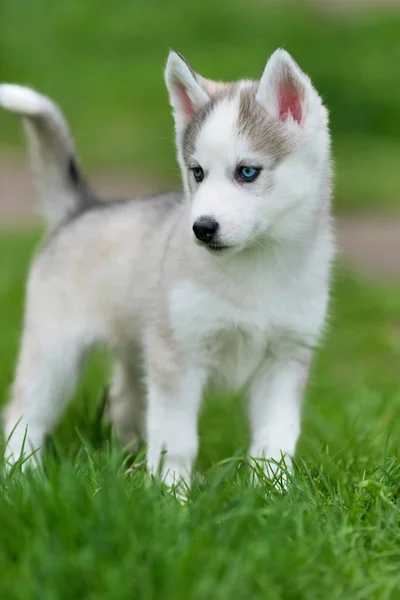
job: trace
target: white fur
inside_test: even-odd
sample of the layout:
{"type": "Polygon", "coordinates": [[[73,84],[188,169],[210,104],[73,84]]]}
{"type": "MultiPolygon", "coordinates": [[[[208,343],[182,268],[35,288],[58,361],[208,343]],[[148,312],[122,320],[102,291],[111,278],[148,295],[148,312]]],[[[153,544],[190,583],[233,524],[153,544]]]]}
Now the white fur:
{"type": "MultiPolygon", "coordinates": [[[[300,432],[301,399],[312,357],[312,349],[320,340],[328,304],[330,267],[334,252],[330,215],[330,152],[326,113],[312,85],[290,57],[281,52],[274,55],[261,80],[257,100],[279,119],[273,100],[278,69],[289,69],[304,92],[305,120],[300,124],[288,118],[285,126],[293,142],[290,153],[275,164],[271,156],[256,153],[246,137],[238,134],[239,91],[220,101],[201,126],[190,161],[203,167],[207,177],[199,184],[194,183],[182,149],[182,134],[190,99],[194,112],[207,102],[212,91],[222,92],[225,85],[195,77],[185,62],[175,54],[168,59],[166,78],[176,120],[178,151],[186,192],[186,202],[163,208],[169,199],[142,201],[100,210],[89,210],[60,231],[38,255],[30,275],[23,342],[11,402],[6,412],[6,437],[17,427],[8,444],[12,461],[19,457],[26,428],[28,448],[41,448],[45,434],[52,430],[63,408],[68,387],[75,382],[85,352],[95,344],[107,344],[116,353],[117,365],[111,392],[110,413],[124,444],[144,436],[148,444],[148,462],[151,473],[160,472],[170,485],[182,479],[188,484],[198,446],[196,422],[205,386],[243,390],[247,394],[252,435],[250,454],[257,459],[279,461],[283,454],[290,463],[300,432]],[[220,242],[232,248],[218,254],[196,244],[192,230],[193,221],[207,214],[218,220],[220,242]],[[264,170],[253,184],[239,185],[233,176],[238,163],[261,164],[264,170]],[[142,415],[145,396],[147,407],[145,423],[142,415]]],[[[264,464],[267,475],[280,473],[274,466],[264,464]]],[[[252,83],[244,81],[238,89],[246,89],[252,83]]]]}
{"type": "Polygon", "coordinates": [[[20,86],[12,84],[0,84],[0,106],[8,110],[24,116],[36,116],[48,111],[51,104],[47,99],[30,89],[20,86]]]}

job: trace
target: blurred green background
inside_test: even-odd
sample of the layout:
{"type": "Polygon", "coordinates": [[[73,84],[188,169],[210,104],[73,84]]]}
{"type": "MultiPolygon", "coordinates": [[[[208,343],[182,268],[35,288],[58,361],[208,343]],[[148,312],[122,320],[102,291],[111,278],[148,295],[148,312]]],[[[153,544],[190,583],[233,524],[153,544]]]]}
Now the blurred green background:
{"type": "MultiPolygon", "coordinates": [[[[268,2],[264,0],[203,0],[196,2],[177,0],[106,0],[33,0],[2,0],[0,11],[0,80],[29,84],[55,99],[62,107],[71,123],[84,163],[93,169],[114,168],[169,186],[177,185],[179,175],[174,158],[172,121],[163,80],[163,67],[170,46],[184,54],[195,70],[211,78],[230,79],[259,76],[270,53],[279,46],[284,46],[310,75],[330,110],[337,175],[336,206],[347,210],[392,208],[397,206],[400,187],[399,152],[400,130],[400,8],[393,5],[384,7],[381,1],[362,9],[352,6],[352,0],[308,3],[268,2]]],[[[0,153],[21,152],[23,148],[16,125],[8,116],[0,114],[0,153]]]]}

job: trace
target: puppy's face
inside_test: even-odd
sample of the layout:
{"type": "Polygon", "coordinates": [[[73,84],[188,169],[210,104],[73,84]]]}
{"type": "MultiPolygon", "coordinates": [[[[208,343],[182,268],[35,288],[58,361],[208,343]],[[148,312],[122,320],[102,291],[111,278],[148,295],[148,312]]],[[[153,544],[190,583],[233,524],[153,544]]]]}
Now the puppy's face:
{"type": "Polygon", "coordinates": [[[279,50],[269,59],[260,82],[242,81],[231,85],[209,81],[194,73],[181,56],[173,52],[169,56],[166,71],[166,80],[175,117],[178,157],[186,190],[191,206],[189,227],[193,229],[193,240],[214,252],[239,251],[251,245],[262,245],[265,238],[276,236],[285,229],[290,230],[290,219],[307,219],[307,215],[315,210],[329,161],[329,137],[326,112],[309,79],[285,51],[279,50]]]}

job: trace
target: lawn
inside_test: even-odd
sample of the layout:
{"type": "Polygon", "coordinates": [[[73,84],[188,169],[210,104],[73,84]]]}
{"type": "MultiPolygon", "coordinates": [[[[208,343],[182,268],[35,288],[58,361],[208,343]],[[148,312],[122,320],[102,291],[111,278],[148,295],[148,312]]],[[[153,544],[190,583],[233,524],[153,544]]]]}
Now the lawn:
{"type": "MultiPolygon", "coordinates": [[[[184,507],[147,476],[140,466],[130,469],[117,442],[99,416],[108,357],[94,356],[70,411],[49,445],[45,473],[2,475],[0,481],[0,597],[6,599],[154,599],[189,600],[269,598],[273,599],[395,599],[400,597],[400,531],[399,492],[400,392],[398,367],[400,355],[400,287],[365,285],[341,270],[335,275],[330,324],[323,347],[318,354],[304,408],[304,429],[298,449],[296,471],[288,490],[279,494],[266,480],[251,488],[242,456],[248,438],[243,408],[238,398],[208,398],[201,418],[201,451],[198,466],[206,481],[194,485],[188,504],[184,507]]],[[[5,401],[12,374],[21,323],[24,282],[29,259],[39,236],[34,231],[0,232],[0,302],[2,317],[0,344],[0,394],[5,401]]]]}

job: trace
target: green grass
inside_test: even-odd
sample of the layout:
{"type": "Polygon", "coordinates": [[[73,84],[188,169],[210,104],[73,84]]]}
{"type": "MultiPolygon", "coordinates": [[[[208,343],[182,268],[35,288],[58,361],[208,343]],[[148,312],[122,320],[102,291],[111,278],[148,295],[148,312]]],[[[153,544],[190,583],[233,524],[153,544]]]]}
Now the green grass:
{"type": "MultiPolygon", "coordinates": [[[[248,438],[243,408],[238,398],[208,398],[200,420],[201,449],[198,467],[206,482],[194,485],[188,504],[182,507],[139,467],[128,473],[119,444],[97,418],[108,361],[101,355],[92,360],[74,403],[49,447],[45,473],[0,475],[0,597],[6,599],[148,599],[195,600],[264,598],[273,599],[396,599],[400,597],[400,458],[400,392],[398,367],[400,355],[400,286],[367,286],[342,271],[335,278],[329,334],[317,358],[304,409],[304,428],[298,450],[295,474],[287,492],[278,494],[265,479],[258,488],[251,487],[241,458],[248,438]]],[[[5,401],[18,346],[26,271],[37,236],[34,232],[2,232],[0,236],[0,304],[2,317],[0,343],[0,390],[5,401]]]]}
{"type": "MultiPolygon", "coordinates": [[[[189,3],[182,0],[115,1],[95,0],[56,2],[49,0],[3,0],[0,7],[0,79],[29,84],[55,98],[62,106],[70,120],[85,162],[92,167],[124,168],[134,175],[174,185],[178,180],[173,147],[172,121],[162,74],[163,66],[170,46],[185,54],[195,69],[211,78],[228,79],[259,76],[270,53],[279,46],[285,46],[312,77],[330,110],[336,162],[338,169],[336,201],[341,209],[397,207],[400,182],[398,160],[400,80],[396,75],[400,58],[400,10],[396,7],[384,10],[380,6],[364,11],[332,11],[321,1],[319,10],[300,2],[265,2],[258,0],[205,0],[189,3]]],[[[7,154],[10,146],[22,148],[15,123],[7,116],[0,114],[0,145],[7,154]]]]}

